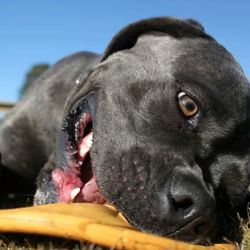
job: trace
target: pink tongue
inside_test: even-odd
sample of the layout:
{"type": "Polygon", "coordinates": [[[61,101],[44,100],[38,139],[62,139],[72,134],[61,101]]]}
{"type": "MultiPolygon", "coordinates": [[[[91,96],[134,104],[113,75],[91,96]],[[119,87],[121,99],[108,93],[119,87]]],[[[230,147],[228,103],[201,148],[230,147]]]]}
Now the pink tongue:
{"type": "MultiPolygon", "coordinates": [[[[106,200],[102,195],[96,183],[96,179],[94,175],[93,175],[88,182],[84,183],[80,180],[79,175],[79,171],[73,163],[70,167],[72,171],[66,171],[60,168],[55,169],[52,173],[52,179],[54,183],[58,193],[58,197],[60,202],[87,202],[99,204],[103,204],[106,200]]],[[[89,152],[92,145],[93,134],[92,132],[85,136],[79,146],[79,157],[82,162],[89,152]]]]}
{"type": "Polygon", "coordinates": [[[84,200],[84,201],[92,203],[101,204],[105,203],[106,200],[105,199],[100,192],[100,191],[96,183],[96,179],[95,176],[93,176],[90,181],[87,182],[82,190],[82,197],[84,200]]]}

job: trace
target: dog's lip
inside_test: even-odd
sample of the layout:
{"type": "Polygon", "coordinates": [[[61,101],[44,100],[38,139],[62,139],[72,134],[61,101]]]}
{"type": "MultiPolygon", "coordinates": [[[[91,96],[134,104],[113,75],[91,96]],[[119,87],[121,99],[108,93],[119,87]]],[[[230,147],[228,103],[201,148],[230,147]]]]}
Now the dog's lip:
{"type": "Polygon", "coordinates": [[[199,220],[200,220],[202,216],[201,215],[197,215],[192,221],[188,221],[188,222],[184,224],[174,231],[166,234],[166,236],[176,238],[193,243],[194,244],[201,244],[210,240],[210,233],[214,227],[214,225],[207,228],[206,229],[202,235],[197,233],[193,228],[193,230],[188,230],[187,231],[188,227],[195,225],[198,221],[199,223],[199,224],[195,226],[202,226],[204,229],[205,223],[200,223],[199,220]],[[191,233],[189,234],[185,233],[188,231],[191,233]]]}

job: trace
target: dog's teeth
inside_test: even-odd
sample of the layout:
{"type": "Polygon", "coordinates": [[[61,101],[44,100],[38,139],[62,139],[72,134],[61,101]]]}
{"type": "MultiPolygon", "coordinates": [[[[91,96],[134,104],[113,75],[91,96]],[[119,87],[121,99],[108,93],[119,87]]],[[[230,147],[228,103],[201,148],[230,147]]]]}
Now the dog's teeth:
{"type": "Polygon", "coordinates": [[[80,188],[76,188],[72,190],[70,197],[71,197],[71,201],[73,202],[78,194],[79,194],[80,190],[80,188]]]}
{"type": "Polygon", "coordinates": [[[92,145],[93,141],[93,134],[92,132],[88,134],[84,139],[80,146],[80,150],[79,153],[82,158],[86,157],[85,156],[89,151],[92,145]]]}

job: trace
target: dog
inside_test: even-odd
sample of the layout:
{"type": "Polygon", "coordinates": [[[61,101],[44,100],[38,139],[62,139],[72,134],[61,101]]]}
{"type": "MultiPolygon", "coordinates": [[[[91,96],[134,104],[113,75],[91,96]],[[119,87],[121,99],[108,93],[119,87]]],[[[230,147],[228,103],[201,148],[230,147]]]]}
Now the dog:
{"type": "Polygon", "coordinates": [[[198,22],[190,19],[184,20],[167,17],[160,17],[142,20],[129,25],[116,34],[102,55],[86,52],[77,53],[60,61],[44,73],[27,91],[19,103],[6,116],[0,126],[0,141],[1,167],[10,169],[24,178],[37,179],[37,189],[34,199],[35,205],[56,202],[90,202],[99,204],[110,203],[123,213],[127,220],[138,229],[156,234],[193,242],[212,241],[221,236],[232,237],[228,231],[236,223],[233,219],[242,208],[246,210],[249,184],[248,170],[250,163],[249,150],[250,146],[249,129],[249,102],[250,92],[249,83],[240,66],[229,52],[212,37],[206,33],[202,25],[198,22]]]}

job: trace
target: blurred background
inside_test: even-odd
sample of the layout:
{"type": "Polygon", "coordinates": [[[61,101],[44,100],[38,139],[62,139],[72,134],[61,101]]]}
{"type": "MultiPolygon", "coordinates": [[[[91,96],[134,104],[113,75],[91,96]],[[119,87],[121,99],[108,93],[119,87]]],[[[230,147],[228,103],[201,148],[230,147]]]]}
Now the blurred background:
{"type": "Polygon", "coordinates": [[[250,75],[249,59],[250,53],[250,40],[249,21],[250,1],[244,0],[235,1],[231,0],[187,0],[128,0],[124,1],[110,0],[103,1],[91,0],[77,0],[71,1],[67,0],[45,0],[41,1],[27,0],[23,1],[17,0],[1,1],[0,2],[0,101],[15,102],[19,99],[25,84],[29,84],[44,70],[63,57],[75,52],[85,50],[102,53],[108,43],[114,34],[127,24],[143,18],[158,16],[171,16],[183,18],[193,18],[199,21],[204,25],[207,32],[212,35],[229,50],[233,53],[242,66],[247,76],[250,75]]]}

